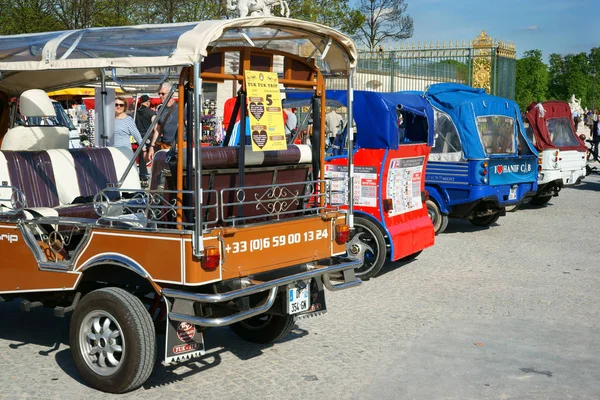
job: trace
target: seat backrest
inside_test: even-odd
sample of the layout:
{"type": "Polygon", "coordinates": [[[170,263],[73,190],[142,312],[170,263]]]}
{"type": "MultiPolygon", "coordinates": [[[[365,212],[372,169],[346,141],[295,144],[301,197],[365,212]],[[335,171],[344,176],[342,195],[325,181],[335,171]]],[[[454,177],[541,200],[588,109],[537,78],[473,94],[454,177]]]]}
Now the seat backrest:
{"type": "MultiPolygon", "coordinates": [[[[40,150],[64,148],[69,148],[69,130],[67,127],[47,125],[25,126],[17,126],[8,130],[1,143],[0,150],[40,150]]],[[[20,113],[28,119],[38,117],[42,118],[47,117],[57,117],[53,104],[44,91],[37,89],[32,89],[22,93],[20,100],[20,113]]]]}
{"type": "MultiPolygon", "coordinates": [[[[28,207],[54,207],[70,204],[78,197],[91,198],[111,184],[116,184],[124,172],[133,153],[130,149],[112,148],[95,148],[91,149],[56,149],[44,151],[0,151],[0,199],[10,196],[10,190],[1,188],[3,183],[16,187],[24,194],[28,207]]],[[[141,186],[137,170],[134,166],[123,183],[123,189],[141,190],[141,186]]]]}

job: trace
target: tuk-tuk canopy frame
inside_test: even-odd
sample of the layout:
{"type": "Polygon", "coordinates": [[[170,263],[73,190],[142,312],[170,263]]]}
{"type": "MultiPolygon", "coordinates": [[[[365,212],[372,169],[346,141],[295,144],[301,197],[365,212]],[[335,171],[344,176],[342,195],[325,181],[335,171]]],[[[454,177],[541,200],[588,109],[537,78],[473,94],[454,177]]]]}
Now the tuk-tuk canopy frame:
{"type": "Polygon", "coordinates": [[[0,36],[0,70],[1,74],[0,89],[10,94],[18,94],[27,89],[34,87],[45,90],[68,87],[89,82],[97,82],[101,77],[101,69],[190,66],[200,62],[210,53],[221,47],[247,47],[296,54],[312,60],[319,56],[323,62],[321,72],[347,76],[356,64],[357,51],[351,38],[327,26],[299,20],[274,17],[251,17],[226,20],[215,20],[185,23],[145,25],[99,28],[6,36],[0,36]],[[63,70],[72,70],[66,75],[63,70]]]}

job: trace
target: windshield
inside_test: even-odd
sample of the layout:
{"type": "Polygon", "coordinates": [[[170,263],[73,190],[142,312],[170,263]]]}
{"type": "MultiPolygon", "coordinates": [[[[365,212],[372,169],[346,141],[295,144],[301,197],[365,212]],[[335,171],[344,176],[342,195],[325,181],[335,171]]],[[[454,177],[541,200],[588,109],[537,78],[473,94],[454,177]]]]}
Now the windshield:
{"type": "Polygon", "coordinates": [[[560,147],[571,146],[578,146],[579,142],[575,136],[569,118],[551,118],[546,121],[546,123],[551,142],[556,146],[560,147]]]}
{"type": "Polygon", "coordinates": [[[513,118],[499,115],[493,115],[491,116],[483,116],[477,117],[477,126],[480,137],[485,150],[488,155],[493,154],[515,154],[515,139],[514,141],[515,131],[514,126],[515,122],[513,118]]]}

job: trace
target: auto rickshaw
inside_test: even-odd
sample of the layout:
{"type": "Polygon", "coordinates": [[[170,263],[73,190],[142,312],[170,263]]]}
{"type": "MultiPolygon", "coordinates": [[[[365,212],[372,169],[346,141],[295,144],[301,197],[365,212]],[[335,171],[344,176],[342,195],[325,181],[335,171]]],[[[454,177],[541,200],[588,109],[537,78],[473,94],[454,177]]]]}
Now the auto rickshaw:
{"type": "Polygon", "coordinates": [[[577,136],[570,108],[567,102],[561,101],[548,101],[540,103],[533,103],[528,107],[524,119],[527,136],[532,141],[539,152],[538,167],[538,189],[536,194],[531,200],[531,204],[540,206],[548,203],[553,196],[557,196],[562,188],[579,184],[586,177],[586,156],[587,148],[581,139],[577,136]]]}
{"type": "MultiPolygon", "coordinates": [[[[408,261],[415,258],[426,248],[434,244],[434,234],[432,222],[427,213],[424,173],[433,140],[433,117],[432,108],[422,96],[409,93],[381,93],[365,91],[354,91],[354,114],[353,119],[356,129],[356,139],[352,154],[354,166],[354,185],[348,188],[338,181],[338,188],[350,191],[355,213],[354,230],[347,245],[347,254],[363,259],[363,264],[354,271],[363,280],[373,277],[380,271],[386,261],[408,261]]],[[[341,133],[330,147],[331,156],[326,159],[325,173],[327,178],[343,178],[347,172],[347,157],[348,121],[346,117],[341,133]]],[[[331,90],[326,93],[328,107],[346,106],[346,91],[331,90]]],[[[295,98],[302,95],[289,94],[290,101],[284,102],[288,107],[301,106],[295,98]]],[[[339,199],[332,197],[332,203],[339,203],[339,199]]]]}
{"type": "Polygon", "coordinates": [[[433,107],[435,139],[426,170],[425,187],[429,194],[428,209],[437,233],[443,232],[447,226],[449,217],[468,219],[475,226],[488,226],[496,222],[505,212],[505,207],[520,204],[537,193],[537,164],[538,152],[525,133],[519,109],[515,101],[486,94],[485,90],[452,83],[432,84],[423,95],[433,107]]]}

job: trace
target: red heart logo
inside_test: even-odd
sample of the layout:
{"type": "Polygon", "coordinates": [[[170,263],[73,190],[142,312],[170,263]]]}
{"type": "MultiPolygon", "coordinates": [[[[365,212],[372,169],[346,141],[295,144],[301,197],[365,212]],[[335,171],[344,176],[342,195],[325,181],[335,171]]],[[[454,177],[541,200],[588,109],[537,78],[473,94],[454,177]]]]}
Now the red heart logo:
{"type": "Polygon", "coordinates": [[[503,168],[502,165],[498,165],[497,168],[497,173],[501,174],[503,172],[503,168]]]}

